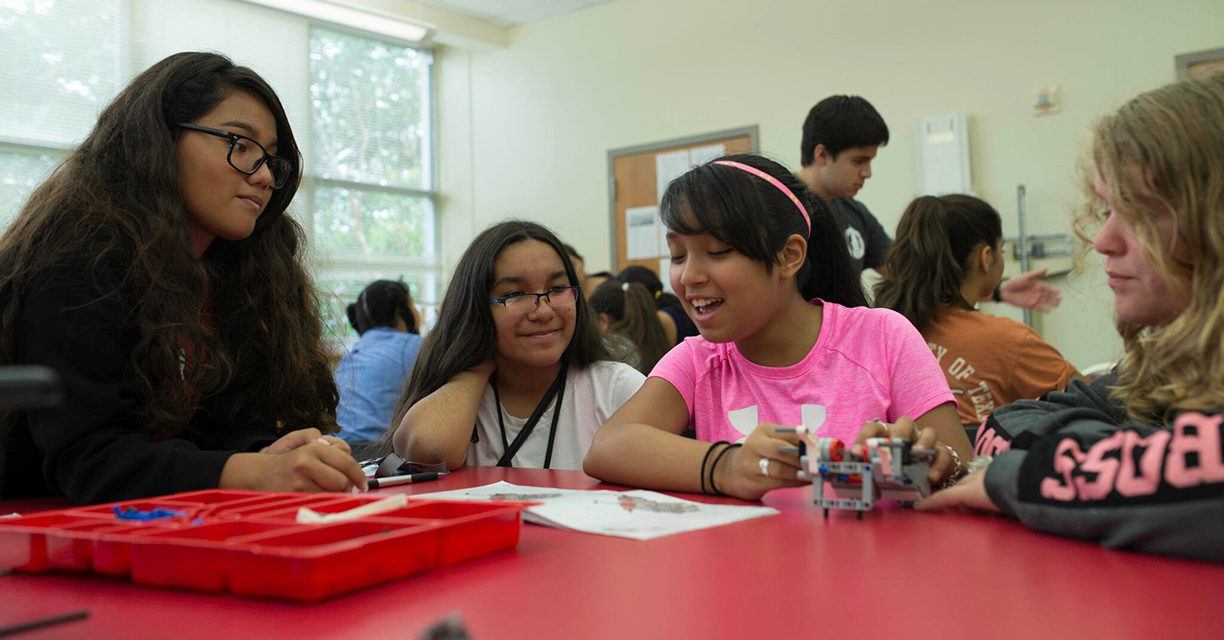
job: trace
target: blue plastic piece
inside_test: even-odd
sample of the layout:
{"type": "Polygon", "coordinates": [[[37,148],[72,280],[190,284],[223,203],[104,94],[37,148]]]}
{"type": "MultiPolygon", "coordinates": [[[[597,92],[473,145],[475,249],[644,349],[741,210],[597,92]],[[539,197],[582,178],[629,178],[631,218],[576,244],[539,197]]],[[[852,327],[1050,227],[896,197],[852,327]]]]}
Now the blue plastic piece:
{"type": "Polygon", "coordinates": [[[117,519],[143,521],[174,518],[181,517],[185,513],[168,509],[158,508],[146,511],[142,511],[133,507],[129,507],[122,509],[118,505],[111,507],[117,519]]]}

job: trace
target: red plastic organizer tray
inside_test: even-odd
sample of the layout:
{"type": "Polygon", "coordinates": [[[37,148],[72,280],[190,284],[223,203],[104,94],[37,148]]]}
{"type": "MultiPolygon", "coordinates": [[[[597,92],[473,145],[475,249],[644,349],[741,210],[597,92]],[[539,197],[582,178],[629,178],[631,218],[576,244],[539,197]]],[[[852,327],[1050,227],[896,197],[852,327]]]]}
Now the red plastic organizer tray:
{"type": "Polygon", "coordinates": [[[321,514],[343,512],[388,496],[274,493],[230,490],[210,490],[41,513],[0,520],[0,568],[32,573],[63,570],[127,577],[139,584],[310,602],[517,546],[521,520],[521,504],[410,499],[403,508],[350,520],[312,524],[296,523],[297,510],[303,506],[321,514]],[[115,509],[148,512],[157,508],[177,512],[173,517],[150,520],[122,519],[115,509]]]}

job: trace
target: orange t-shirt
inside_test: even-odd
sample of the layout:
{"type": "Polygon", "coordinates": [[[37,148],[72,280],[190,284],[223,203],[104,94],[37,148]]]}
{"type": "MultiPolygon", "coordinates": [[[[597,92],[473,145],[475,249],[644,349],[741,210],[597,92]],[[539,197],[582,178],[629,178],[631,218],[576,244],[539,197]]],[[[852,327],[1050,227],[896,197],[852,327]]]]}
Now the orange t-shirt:
{"type": "Polygon", "coordinates": [[[1055,348],[1043,340],[1032,328],[1012,320],[949,305],[941,308],[938,317],[933,319],[923,335],[936,358],[958,403],[958,413],[963,424],[978,425],[995,409],[1019,399],[1036,398],[1052,390],[1064,388],[1076,370],[1055,348]]]}

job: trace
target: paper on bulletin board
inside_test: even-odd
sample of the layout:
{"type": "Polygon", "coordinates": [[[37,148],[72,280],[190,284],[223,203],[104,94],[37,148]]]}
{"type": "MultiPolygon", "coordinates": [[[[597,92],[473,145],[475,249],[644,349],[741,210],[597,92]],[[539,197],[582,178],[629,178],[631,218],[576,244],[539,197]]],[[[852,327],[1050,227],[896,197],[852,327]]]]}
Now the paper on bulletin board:
{"type": "Polygon", "coordinates": [[[626,246],[626,257],[630,260],[650,259],[660,255],[659,237],[658,206],[651,205],[640,207],[632,207],[625,210],[626,246]]]}
{"type": "Polygon", "coordinates": [[[661,200],[666,188],[671,181],[686,172],[692,165],[689,149],[684,149],[679,151],[660,153],[656,156],[656,177],[657,185],[656,198],[661,200]]]}
{"type": "Polygon", "coordinates": [[[726,154],[725,145],[721,143],[714,144],[690,149],[690,158],[691,166],[695,166],[704,164],[726,154]]]}

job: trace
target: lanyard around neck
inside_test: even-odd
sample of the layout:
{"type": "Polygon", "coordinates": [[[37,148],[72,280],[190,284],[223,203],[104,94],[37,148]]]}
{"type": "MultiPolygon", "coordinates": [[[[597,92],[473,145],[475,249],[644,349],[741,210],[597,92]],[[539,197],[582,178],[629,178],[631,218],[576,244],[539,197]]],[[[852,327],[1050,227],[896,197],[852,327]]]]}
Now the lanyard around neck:
{"type": "Polygon", "coordinates": [[[508,442],[496,380],[492,379],[490,383],[494,392],[496,409],[504,452],[496,465],[500,467],[513,467],[512,459],[521,448],[554,398],[556,399],[543,468],[550,468],[551,459],[563,397],[568,365],[563,363],[557,376],[515,438],[513,442],[508,442]]]}

